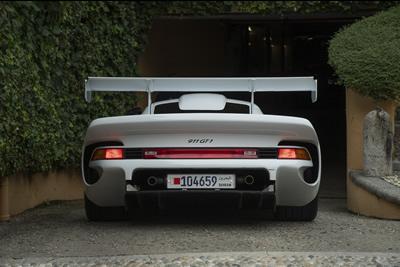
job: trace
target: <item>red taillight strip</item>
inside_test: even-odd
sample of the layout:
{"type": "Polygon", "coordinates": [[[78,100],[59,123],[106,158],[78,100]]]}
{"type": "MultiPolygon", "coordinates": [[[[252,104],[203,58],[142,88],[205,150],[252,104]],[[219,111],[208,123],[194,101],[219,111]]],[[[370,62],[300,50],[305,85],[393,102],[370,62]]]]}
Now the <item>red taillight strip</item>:
{"type": "Polygon", "coordinates": [[[145,159],[229,159],[251,159],[258,158],[258,153],[257,149],[226,149],[221,149],[145,149],[143,155],[145,159]]]}

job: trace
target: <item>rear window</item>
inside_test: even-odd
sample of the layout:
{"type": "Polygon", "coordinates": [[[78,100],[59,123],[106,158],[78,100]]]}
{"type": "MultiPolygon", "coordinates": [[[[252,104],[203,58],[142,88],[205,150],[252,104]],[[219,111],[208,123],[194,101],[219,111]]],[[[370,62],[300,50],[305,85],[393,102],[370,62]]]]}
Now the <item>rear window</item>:
{"type": "Polygon", "coordinates": [[[181,110],[179,109],[179,105],[176,101],[175,103],[164,104],[155,106],[154,114],[158,114],[179,113],[228,113],[245,114],[249,114],[250,110],[248,105],[243,105],[235,103],[226,103],[225,108],[222,110],[181,110]]]}

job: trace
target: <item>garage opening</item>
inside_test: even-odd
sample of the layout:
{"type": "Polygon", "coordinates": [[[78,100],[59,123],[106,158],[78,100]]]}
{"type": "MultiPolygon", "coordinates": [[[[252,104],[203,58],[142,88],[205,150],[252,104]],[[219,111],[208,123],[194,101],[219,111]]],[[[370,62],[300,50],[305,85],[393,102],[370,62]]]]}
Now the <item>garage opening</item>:
{"type": "MultiPolygon", "coordinates": [[[[332,68],[328,64],[328,42],[337,31],[345,25],[354,22],[354,19],[315,19],[257,20],[253,18],[245,21],[230,17],[226,18],[196,18],[176,19],[163,17],[154,20],[148,46],[140,61],[143,76],[175,77],[255,77],[284,76],[315,76],[318,80],[318,101],[312,104],[310,93],[256,93],[255,102],[265,113],[297,116],[309,119],[313,124],[319,136],[322,152],[322,170],[321,197],[346,197],[346,132],[345,89],[335,84],[332,68]]],[[[249,101],[250,93],[240,95],[226,96],[249,101]]]]}
{"type": "Polygon", "coordinates": [[[346,198],[346,125],[345,102],[345,89],[335,84],[334,72],[328,64],[328,42],[339,29],[349,22],[327,22],[293,21],[289,23],[266,22],[258,23],[225,23],[225,29],[224,70],[227,77],[307,76],[315,76],[318,80],[318,99],[317,103],[312,103],[309,93],[276,93],[260,94],[256,96],[255,101],[265,113],[296,116],[307,118],[312,122],[318,134],[321,145],[323,166],[320,197],[331,197],[346,198]]]}

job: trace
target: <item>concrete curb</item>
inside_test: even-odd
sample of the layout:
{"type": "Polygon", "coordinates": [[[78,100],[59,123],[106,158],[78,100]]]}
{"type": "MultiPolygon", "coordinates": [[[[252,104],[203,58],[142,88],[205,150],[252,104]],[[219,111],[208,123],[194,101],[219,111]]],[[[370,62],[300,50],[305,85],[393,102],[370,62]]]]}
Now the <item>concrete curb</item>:
{"type": "Polygon", "coordinates": [[[41,258],[4,259],[4,263],[0,261],[0,266],[23,266],[27,265],[64,266],[127,266],[142,266],[146,265],[153,266],[161,261],[163,262],[163,266],[190,266],[200,266],[195,263],[197,259],[209,261],[207,266],[222,266],[227,262],[244,264],[254,266],[257,264],[262,264],[271,263],[267,266],[288,266],[282,262],[286,262],[294,266],[302,266],[302,264],[314,264],[323,262],[339,266],[347,265],[351,266],[356,263],[368,265],[372,263],[376,263],[385,266],[388,264],[395,266],[400,263],[400,258],[398,253],[365,252],[271,252],[262,251],[258,252],[223,252],[201,253],[163,254],[102,257],[81,257],[41,258]]]}

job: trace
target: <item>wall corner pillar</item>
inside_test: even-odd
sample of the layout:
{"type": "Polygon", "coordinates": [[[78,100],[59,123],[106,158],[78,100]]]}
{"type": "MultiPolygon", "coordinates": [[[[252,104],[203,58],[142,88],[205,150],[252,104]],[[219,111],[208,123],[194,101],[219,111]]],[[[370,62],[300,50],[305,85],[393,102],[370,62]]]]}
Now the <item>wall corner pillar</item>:
{"type": "Polygon", "coordinates": [[[9,206],[9,198],[8,189],[9,191],[8,177],[0,177],[0,222],[10,221],[9,206]]]}
{"type": "Polygon", "coordinates": [[[349,179],[349,174],[350,170],[358,170],[362,171],[364,163],[363,161],[364,157],[363,153],[364,149],[364,119],[369,112],[376,110],[378,105],[385,111],[388,113],[392,121],[392,128],[394,124],[394,117],[396,106],[393,101],[377,102],[372,99],[361,96],[349,89],[346,89],[346,104],[347,148],[347,202],[348,210],[363,214],[363,211],[361,211],[357,208],[359,203],[366,201],[364,194],[360,193],[362,191],[357,189],[349,179]]]}

